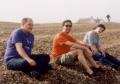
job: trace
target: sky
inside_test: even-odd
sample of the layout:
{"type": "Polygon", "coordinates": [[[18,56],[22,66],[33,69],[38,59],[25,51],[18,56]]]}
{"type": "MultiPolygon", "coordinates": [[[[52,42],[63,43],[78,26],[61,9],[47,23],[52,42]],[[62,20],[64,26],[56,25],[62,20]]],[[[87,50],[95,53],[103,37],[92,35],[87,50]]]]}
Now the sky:
{"type": "Polygon", "coordinates": [[[33,19],[35,23],[52,23],[61,22],[66,19],[70,19],[74,22],[78,21],[78,19],[83,18],[88,18],[92,16],[94,17],[92,18],[101,18],[105,20],[106,20],[106,15],[109,14],[110,14],[112,22],[113,21],[115,21],[120,22],[120,4],[120,0],[0,0],[0,21],[20,22],[23,17],[29,17],[33,19]]]}

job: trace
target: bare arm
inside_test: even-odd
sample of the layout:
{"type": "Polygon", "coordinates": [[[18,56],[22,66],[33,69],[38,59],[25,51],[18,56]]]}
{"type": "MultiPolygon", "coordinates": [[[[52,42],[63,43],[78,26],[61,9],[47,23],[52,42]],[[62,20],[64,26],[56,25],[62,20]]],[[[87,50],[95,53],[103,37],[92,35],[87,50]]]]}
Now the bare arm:
{"type": "Polygon", "coordinates": [[[85,50],[87,49],[87,47],[79,44],[68,41],[67,41],[63,44],[71,46],[71,48],[73,48],[85,50]]]}
{"type": "Polygon", "coordinates": [[[31,66],[35,66],[36,64],[36,62],[28,56],[24,49],[23,50],[22,43],[16,43],[15,45],[16,49],[20,56],[28,62],[31,66]]]}
{"type": "Polygon", "coordinates": [[[89,48],[92,47],[88,44],[82,41],[78,40],[77,39],[76,43],[87,47],[89,48]]]}
{"type": "Polygon", "coordinates": [[[77,43],[84,46],[89,47],[87,48],[92,49],[90,50],[94,53],[96,53],[98,50],[95,45],[90,45],[82,41],[77,40],[77,43]]]}

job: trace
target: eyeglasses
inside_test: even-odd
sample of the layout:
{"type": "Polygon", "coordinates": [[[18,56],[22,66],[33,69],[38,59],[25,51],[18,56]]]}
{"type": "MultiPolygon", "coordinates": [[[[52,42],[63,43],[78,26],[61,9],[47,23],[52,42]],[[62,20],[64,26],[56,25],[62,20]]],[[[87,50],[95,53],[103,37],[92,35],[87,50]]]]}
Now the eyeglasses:
{"type": "Polygon", "coordinates": [[[65,27],[72,27],[72,25],[65,25],[65,27]]]}

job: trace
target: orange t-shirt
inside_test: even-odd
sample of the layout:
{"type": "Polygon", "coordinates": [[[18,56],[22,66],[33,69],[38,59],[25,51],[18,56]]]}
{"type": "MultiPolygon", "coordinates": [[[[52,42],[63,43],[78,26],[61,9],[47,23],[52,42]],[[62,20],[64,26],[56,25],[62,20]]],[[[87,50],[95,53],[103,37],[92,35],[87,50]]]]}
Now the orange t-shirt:
{"type": "Polygon", "coordinates": [[[61,32],[57,34],[53,40],[52,51],[52,56],[55,58],[59,57],[61,55],[70,51],[70,46],[63,44],[67,41],[74,42],[76,42],[76,39],[75,39],[71,36],[63,32],[61,32]]]}

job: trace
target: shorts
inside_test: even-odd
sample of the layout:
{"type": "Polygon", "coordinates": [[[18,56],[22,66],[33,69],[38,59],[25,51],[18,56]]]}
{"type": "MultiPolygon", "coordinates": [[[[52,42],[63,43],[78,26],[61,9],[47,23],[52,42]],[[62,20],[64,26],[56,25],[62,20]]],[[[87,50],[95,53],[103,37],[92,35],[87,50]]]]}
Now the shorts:
{"type": "Polygon", "coordinates": [[[56,64],[72,64],[73,63],[75,59],[75,55],[73,53],[69,52],[61,55],[60,55],[56,61],[56,64]]]}

